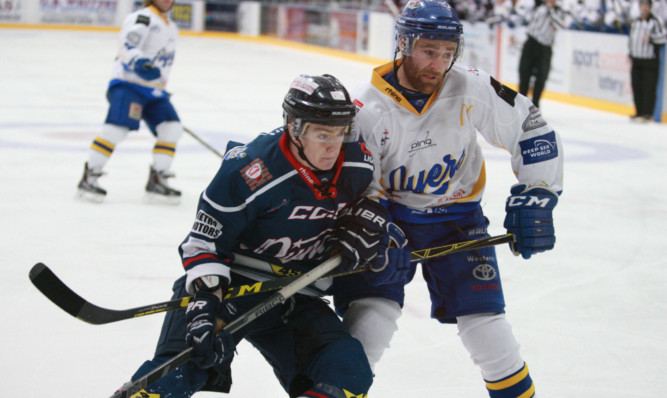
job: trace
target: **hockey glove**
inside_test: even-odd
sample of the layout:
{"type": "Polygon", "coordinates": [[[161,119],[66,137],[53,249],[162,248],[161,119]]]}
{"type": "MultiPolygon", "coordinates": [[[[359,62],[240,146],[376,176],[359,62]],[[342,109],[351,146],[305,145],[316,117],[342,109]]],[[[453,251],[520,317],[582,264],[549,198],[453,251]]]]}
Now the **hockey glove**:
{"type": "Polygon", "coordinates": [[[160,69],[153,67],[151,61],[146,58],[141,58],[136,61],[134,67],[134,72],[143,79],[147,81],[151,81],[159,78],[161,75],[160,69]]]}
{"type": "Polygon", "coordinates": [[[217,314],[222,311],[222,304],[216,295],[204,290],[196,292],[193,299],[188,306],[186,310],[186,318],[187,326],[186,343],[188,347],[192,347],[194,356],[192,362],[197,366],[203,369],[209,368],[213,366],[224,365],[229,366],[234,356],[235,344],[232,334],[223,330],[216,334],[216,323],[218,318],[217,314]]]}
{"type": "Polygon", "coordinates": [[[339,269],[344,270],[353,270],[372,262],[378,255],[381,243],[387,236],[386,225],[388,218],[388,212],[386,208],[377,202],[364,197],[346,207],[338,220],[335,235],[340,246],[340,252],[342,259],[339,269]]]}
{"type": "Polygon", "coordinates": [[[534,187],[527,189],[523,183],[511,187],[511,194],[506,201],[506,217],[503,226],[514,235],[515,241],[509,244],[515,254],[521,254],[523,258],[528,259],[533,254],[553,249],[555,242],[555,235],[552,212],[558,201],[558,197],[555,192],[545,187],[534,187]]]}
{"type": "Polygon", "coordinates": [[[370,272],[365,272],[364,277],[369,284],[377,286],[406,280],[410,270],[410,252],[404,249],[407,244],[407,240],[403,231],[395,224],[391,222],[387,224],[387,235],[380,245],[380,250],[378,256],[370,265],[370,272]]]}

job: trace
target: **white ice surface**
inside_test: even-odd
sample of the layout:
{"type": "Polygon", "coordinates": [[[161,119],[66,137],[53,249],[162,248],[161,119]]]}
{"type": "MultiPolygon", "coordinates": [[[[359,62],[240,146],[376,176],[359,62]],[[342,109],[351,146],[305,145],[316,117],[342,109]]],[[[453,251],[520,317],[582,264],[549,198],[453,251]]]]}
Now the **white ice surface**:
{"type": "MultiPolygon", "coordinates": [[[[180,141],[174,166],[174,186],[183,190],[183,203],[175,208],[142,204],[153,140],[144,128],[117,147],[101,183],[110,191],[104,204],[96,205],[73,200],[90,142],[99,131],[107,109],[105,91],[117,43],[116,33],[1,29],[0,36],[0,251],[2,255],[0,343],[0,397],[108,397],[153,353],[163,314],[101,326],[89,325],[66,314],[43,297],[29,282],[28,271],[36,262],[45,262],[73,289],[97,305],[120,310],[169,299],[172,281],[183,273],[176,250],[191,226],[198,196],[216,171],[221,160],[187,135],[180,141]]],[[[544,117],[562,134],[566,162],[565,189],[554,215],[558,241],[555,250],[526,261],[512,256],[506,247],[498,248],[508,314],[541,398],[581,397],[592,398],[662,397],[667,389],[667,284],[666,203],[667,129],[664,125],[632,125],[627,117],[542,100],[544,117]]],[[[169,89],[184,125],[223,152],[228,139],[244,141],[282,124],[281,102],[288,85],[298,73],[336,75],[349,88],[369,79],[372,64],[250,42],[181,36],[169,89]]],[[[429,302],[424,282],[419,278],[407,287],[407,303],[394,342],[378,367],[371,397],[483,397],[487,395],[478,371],[459,342],[454,325],[442,326],[429,318],[429,302]]],[[[234,364],[234,386],[230,397],[285,397],[270,368],[249,344],[241,343],[234,364]]],[[[486,144],[488,182],[484,205],[494,235],[503,233],[504,201],[514,181],[507,154],[486,144]]],[[[198,397],[219,396],[202,393],[198,397]]]]}

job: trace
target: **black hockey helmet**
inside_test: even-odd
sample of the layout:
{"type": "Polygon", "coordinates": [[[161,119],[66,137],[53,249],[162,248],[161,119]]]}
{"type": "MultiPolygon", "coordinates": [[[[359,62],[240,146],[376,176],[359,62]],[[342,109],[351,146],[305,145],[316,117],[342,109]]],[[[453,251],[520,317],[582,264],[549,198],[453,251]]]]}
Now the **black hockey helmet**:
{"type": "Polygon", "coordinates": [[[312,123],[333,126],[346,126],[344,142],[356,142],[357,136],[354,126],[354,120],[356,113],[356,107],[352,102],[348,92],[338,79],[331,75],[327,74],[320,76],[299,75],[293,81],[288,92],[284,98],[283,105],[283,115],[285,126],[291,125],[293,137],[300,137],[305,131],[308,123],[312,123]]]}

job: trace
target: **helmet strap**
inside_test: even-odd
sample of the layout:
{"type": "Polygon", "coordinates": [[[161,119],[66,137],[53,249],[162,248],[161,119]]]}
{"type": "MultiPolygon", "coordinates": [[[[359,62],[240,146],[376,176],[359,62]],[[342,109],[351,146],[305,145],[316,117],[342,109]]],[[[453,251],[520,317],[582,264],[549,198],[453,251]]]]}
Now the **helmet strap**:
{"type": "Polygon", "coordinates": [[[297,152],[300,158],[304,160],[314,171],[322,171],[322,170],[315,166],[308,158],[304,151],[303,146],[299,137],[295,136],[293,136],[291,132],[288,131],[288,136],[291,143],[297,148],[297,152]]]}

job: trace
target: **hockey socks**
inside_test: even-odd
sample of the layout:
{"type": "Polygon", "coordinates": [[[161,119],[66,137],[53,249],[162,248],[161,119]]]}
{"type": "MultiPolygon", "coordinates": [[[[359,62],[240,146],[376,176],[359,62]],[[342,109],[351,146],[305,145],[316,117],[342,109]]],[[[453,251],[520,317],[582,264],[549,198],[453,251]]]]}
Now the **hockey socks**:
{"type": "Polygon", "coordinates": [[[490,398],[527,398],[534,397],[535,393],[535,387],[529,374],[529,371],[525,363],[522,369],[511,375],[502,379],[495,381],[486,381],[486,385],[490,398]]]}

